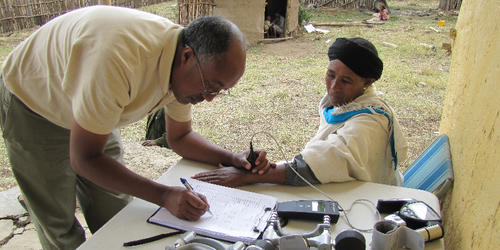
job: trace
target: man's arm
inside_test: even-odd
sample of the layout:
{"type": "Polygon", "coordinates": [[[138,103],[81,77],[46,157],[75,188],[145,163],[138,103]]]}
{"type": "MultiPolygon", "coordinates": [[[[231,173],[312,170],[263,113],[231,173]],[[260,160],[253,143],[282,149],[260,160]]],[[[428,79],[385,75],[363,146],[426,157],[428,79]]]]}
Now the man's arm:
{"type": "Polygon", "coordinates": [[[76,173],[98,185],[107,189],[131,195],[167,208],[173,214],[178,217],[192,220],[196,220],[208,209],[206,200],[201,199],[197,196],[183,188],[179,187],[171,187],[160,184],[139,175],[131,171],[119,162],[104,154],[104,149],[110,135],[103,135],[95,134],[86,130],[73,121],[70,139],[70,157],[71,165],[76,173]]]}

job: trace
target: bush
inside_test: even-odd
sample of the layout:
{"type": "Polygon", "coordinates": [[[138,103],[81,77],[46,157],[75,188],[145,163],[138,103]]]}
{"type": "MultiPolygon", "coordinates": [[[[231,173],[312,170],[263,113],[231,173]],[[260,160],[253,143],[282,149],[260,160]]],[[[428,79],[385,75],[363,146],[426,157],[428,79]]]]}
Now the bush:
{"type": "Polygon", "coordinates": [[[309,8],[305,8],[301,6],[299,6],[298,17],[298,22],[301,27],[306,23],[308,23],[311,19],[313,14],[312,14],[310,9],[309,8]]]}

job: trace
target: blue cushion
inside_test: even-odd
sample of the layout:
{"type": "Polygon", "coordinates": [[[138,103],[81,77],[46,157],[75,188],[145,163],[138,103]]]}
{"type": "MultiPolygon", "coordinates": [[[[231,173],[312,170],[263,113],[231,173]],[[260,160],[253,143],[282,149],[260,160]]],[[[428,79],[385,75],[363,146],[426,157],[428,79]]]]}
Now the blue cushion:
{"type": "Polygon", "coordinates": [[[443,186],[449,187],[449,182],[453,181],[453,174],[451,158],[449,146],[449,140],[447,135],[443,134],[434,139],[434,141],[404,173],[404,187],[414,188],[424,190],[431,192],[435,192],[443,188],[443,186]]]}

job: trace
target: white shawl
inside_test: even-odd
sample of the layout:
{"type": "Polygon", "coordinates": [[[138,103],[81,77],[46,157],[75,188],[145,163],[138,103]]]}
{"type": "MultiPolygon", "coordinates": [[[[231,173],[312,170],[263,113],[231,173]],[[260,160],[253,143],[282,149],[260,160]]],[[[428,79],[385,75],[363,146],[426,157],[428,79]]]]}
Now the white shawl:
{"type": "Polygon", "coordinates": [[[383,109],[392,119],[392,129],[389,125],[389,120],[385,115],[376,113],[370,114],[359,114],[354,116],[342,123],[336,124],[328,124],[323,114],[325,107],[331,106],[328,96],[324,96],[319,104],[320,124],[317,134],[307,144],[301,153],[304,159],[321,183],[350,181],[355,179],[386,184],[402,185],[402,176],[399,170],[395,169],[391,152],[390,137],[392,133],[391,129],[394,130],[394,143],[399,165],[405,162],[407,158],[407,142],[402,132],[398,121],[391,107],[377,96],[374,85],[366,89],[364,94],[347,104],[340,107],[335,107],[335,114],[364,109],[370,107],[374,109],[383,109]]]}

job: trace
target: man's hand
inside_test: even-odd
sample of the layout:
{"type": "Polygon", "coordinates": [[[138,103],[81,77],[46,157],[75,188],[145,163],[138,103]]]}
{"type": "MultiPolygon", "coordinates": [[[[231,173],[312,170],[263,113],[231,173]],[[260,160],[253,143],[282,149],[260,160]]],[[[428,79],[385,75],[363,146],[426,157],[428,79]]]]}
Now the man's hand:
{"type": "Polygon", "coordinates": [[[189,220],[194,221],[198,220],[209,208],[208,202],[205,196],[201,194],[196,194],[184,188],[180,187],[170,187],[168,191],[164,193],[163,198],[163,206],[176,217],[189,220]]]}
{"type": "Polygon", "coordinates": [[[155,140],[146,140],[142,142],[142,146],[156,146],[157,144],[155,140]]]}
{"type": "Polygon", "coordinates": [[[219,164],[219,169],[214,170],[200,173],[196,174],[191,178],[210,183],[231,187],[235,187],[251,184],[250,179],[253,174],[240,168],[230,167],[225,167],[219,164]]]}
{"type": "Polygon", "coordinates": [[[275,163],[270,163],[266,157],[268,153],[263,150],[257,149],[253,151],[258,155],[258,156],[255,162],[256,167],[253,170],[250,162],[248,162],[247,158],[250,152],[249,150],[244,151],[237,154],[235,154],[236,158],[236,163],[233,165],[236,167],[243,168],[247,170],[251,170],[252,173],[256,173],[260,175],[265,174],[271,167],[273,168],[277,167],[275,163]]]}

